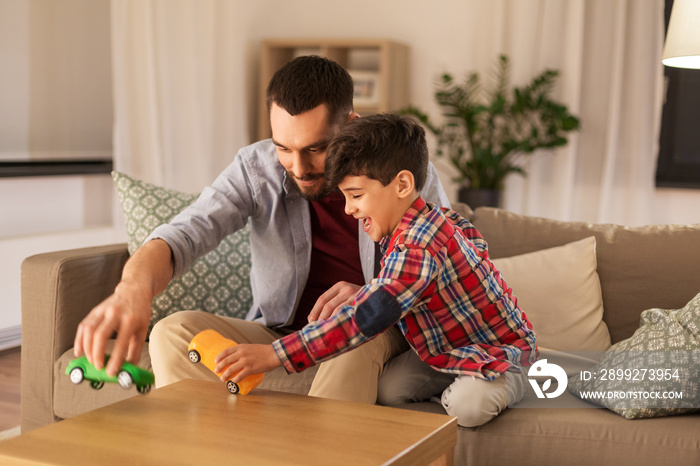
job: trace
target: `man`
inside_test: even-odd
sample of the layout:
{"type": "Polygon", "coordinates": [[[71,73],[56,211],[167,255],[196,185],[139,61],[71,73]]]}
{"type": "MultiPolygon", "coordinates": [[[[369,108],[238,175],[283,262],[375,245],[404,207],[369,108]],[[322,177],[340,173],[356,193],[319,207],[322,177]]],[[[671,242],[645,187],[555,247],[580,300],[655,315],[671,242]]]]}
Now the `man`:
{"type": "MultiPolygon", "coordinates": [[[[195,259],[215,248],[224,237],[251,223],[251,283],[254,302],[246,320],[221,317],[198,311],[180,311],[158,322],[151,333],[149,350],[157,387],[185,378],[217,379],[215,375],[199,365],[188,364],[184,349],[195,334],[209,327],[240,343],[268,344],[310,322],[328,318],[353,298],[358,289],[375,275],[375,245],[354,219],[344,213],[344,198],[338,193],[326,193],[324,171],[326,147],[342,126],[360,116],[352,108],[353,84],[350,75],[338,64],[318,56],[299,57],[285,65],[272,77],[266,93],[273,137],[242,149],[228,168],[202,194],[199,199],[168,224],[157,228],[128,262],[113,295],[95,308],[79,325],[75,341],[75,355],[85,354],[97,368],[103,367],[106,342],[115,331],[118,335],[106,371],[115,375],[123,360],[137,361],[147,335],[152,297],[163,291],[171,279],[186,270],[195,259]]],[[[377,380],[386,361],[408,347],[397,330],[352,352],[321,365],[311,388],[310,395],[372,403],[376,402],[377,380]]],[[[448,202],[433,166],[422,194],[429,201],[448,206],[448,202]]]]}

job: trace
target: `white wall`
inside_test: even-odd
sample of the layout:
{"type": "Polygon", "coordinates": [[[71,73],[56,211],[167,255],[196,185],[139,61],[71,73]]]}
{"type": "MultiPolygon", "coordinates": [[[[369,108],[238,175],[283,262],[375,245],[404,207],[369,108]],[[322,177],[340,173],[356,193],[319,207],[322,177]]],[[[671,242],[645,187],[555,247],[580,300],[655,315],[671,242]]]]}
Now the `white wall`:
{"type": "Polygon", "coordinates": [[[112,117],[109,0],[0,0],[0,160],[44,158],[89,157],[111,154],[112,117]]]}
{"type": "Polygon", "coordinates": [[[700,190],[696,189],[681,189],[657,188],[655,192],[654,201],[654,205],[650,207],[654,214],[654,223],[659,224],[681,224],[700,223],[700,190]]]}

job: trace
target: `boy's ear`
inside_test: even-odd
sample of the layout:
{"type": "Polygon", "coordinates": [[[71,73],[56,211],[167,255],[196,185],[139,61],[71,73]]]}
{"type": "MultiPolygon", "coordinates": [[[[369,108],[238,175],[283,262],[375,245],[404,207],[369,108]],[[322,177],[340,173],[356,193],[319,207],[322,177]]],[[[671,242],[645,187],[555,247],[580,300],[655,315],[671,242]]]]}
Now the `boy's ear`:
{"type": "Polygon", "coordinates": [[[413,193],[415,189],[415,179],[413,174],[408,170],[401,170],[397,175],[395,179],[397,183],[397,193],[399,198],[403,198],[407,197],[413,193]]]}
{"type": "Polygon", "coordinates": [[[353,111],[349,114],[348,115],[345,122],[346,124],[352,121],[361,117],[362,116],[358,113],[353,111]]]}

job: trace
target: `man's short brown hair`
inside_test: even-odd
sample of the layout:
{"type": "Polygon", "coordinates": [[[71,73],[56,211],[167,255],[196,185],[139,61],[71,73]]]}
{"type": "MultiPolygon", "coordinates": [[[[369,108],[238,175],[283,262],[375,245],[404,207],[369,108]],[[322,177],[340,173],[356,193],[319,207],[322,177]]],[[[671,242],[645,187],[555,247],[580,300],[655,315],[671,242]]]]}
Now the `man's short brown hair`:
{"type": "Polygon", "coordinates": [[[298,57],[286,64],[274,74],[267,88],[267,106],[268,112],[274,102],[291,115],[295,116],[325,104],[328,110],[329,123],[335,123],[342,124],[353,109],[353,95],[354,91],[352,78],[344,68],[334,61],[314,55],[298,57]]]}
{"type": "Polygon", "coordinates": [[[418,191],[424,186],[427,176],[429,158],[424,129],[416,120],[411,117],[389,114],[377,114],[354,120],[343,127],[332,141],[327,150],[325,174],[329,189],[335,189],[346,176],[363,176],[380,181],[384,186],[389,184],[401,170],[407,170],[412,172],[418,191]]]}

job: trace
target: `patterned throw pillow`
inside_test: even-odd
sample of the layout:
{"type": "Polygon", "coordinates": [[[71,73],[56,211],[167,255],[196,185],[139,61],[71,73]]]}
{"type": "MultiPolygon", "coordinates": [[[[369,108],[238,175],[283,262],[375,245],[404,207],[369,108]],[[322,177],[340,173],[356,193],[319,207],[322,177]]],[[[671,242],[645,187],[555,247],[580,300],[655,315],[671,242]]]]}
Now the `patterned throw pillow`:
{"type": "MultiPolygon", "coordinates": [[[[217,248],[195,261],[189,269],[170,283],[164,292],[154,298],[152,305],[151,327],[160,319],[179,310],[203,310],[217,315],[244,318],[252,304],[252,294],[250,284],[250,267],[251,259],[249,239],[249,226],[224,239],[217,248]]],[[[198,195],[188,194],[166,189],[134,179],[122,173],[111,172],[125,214],[128,239],[128,250],[131,255],[156,227],[171,220],[174,216],[197,199],[198,195]]]]}
{"type": "Polygon", "coordinates": [[[568,389],[572,394],[591,402],[604,406],[628,419],[658,417],[700,411],[700,293],[681,309],[675,310],[651,309],[644,311],[641,316],[641,326],[629,339],[621,341],[611,346],[598,363],[583,373],[572,376],[569,380],[568,389]]]}

